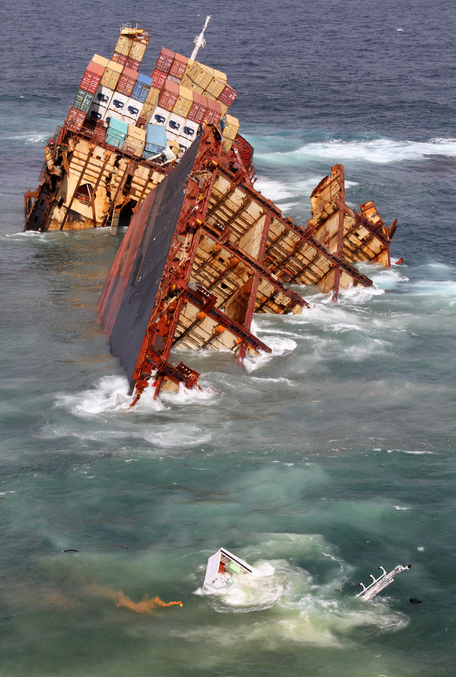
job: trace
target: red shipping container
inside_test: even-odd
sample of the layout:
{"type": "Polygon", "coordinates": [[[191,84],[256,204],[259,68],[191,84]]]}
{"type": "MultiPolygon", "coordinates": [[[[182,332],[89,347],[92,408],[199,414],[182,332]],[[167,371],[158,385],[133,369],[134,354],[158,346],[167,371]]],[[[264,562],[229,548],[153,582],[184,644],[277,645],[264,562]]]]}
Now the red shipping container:
{"type": "Polygon", "coordinates": [[[226,85],[224,89],[220,95],[219,94],[218,100],[228,106],[230,106],[234,101],[237,97],[237,92],[232,88],[228,85],[226,85]]]}
{"type": "Polygon", "coordinates": [[[85,72],[80,84],[80,88],[94,95],[99,85],[105,69],[104,67],[91,61],[85,72]]]}
{"type": "Polygon", "coordinates": [[[122,65],[125,65],[127,58],[126,56],[117,52],[114,52],[111,60],[122,65]]]}
{"type": "Polygon", "coordinates": [[[173,63],[175,55],[175,53],[163,47],[160,53],[156,64],[155,69],[168,74],[173,63]]]}
{"type": "Polygon", "coordinates": [[[201,95],[194,91],[193,96],[193,103],[191,107],[187,116],[188,119],[199,124],[203,123],[207,115],[207,98],[201,95]]]}
{"type": "Polygon", "coordinates": [[[126,68],[139,72],[140,64],[142,62],[133,59],[131,58],[126,58],[126,60],[125,64],[126,68]]]}
{"type": "Polygon", "coordinates": [[[176,54],[174,60],[170,69],[169,74],[170,75],[177,78],[181,80],[186,70],[188,62],[188,58],[182,55],[176,54]]]}
{"type": "Polygon", "coordinates": [[[70,110],[66,120],[68,128],[75,130],[79,130],[84,122],[86,117],[86,113],[74,108],[70,108],[70,110]]]}
{"type": "Polygon", "coordinates": [[[213,124],[217,124],[221,117],[222,113],[221,105],[218,101],[214,101],[207,97],[207,113],[206,118],[207,122],[213,124]]]}
{"type": "Polygon", "coordinates": [[[179,85],[167,79],[165,83],[164,87],[160,95],[158,105],[168,111],[172,111],[179,95],[179,85]]]}
{"type": "Polygon", "coordinates": [[[119,79],[116,87],[116,91],[127,96],[130,96],[137,79],[138,73],[126,67],[125,66],[119,79]]]}
{"type": "Polygon", "coordinates": [[[155,69],[152,74],[152,86],[156,88],[161,89],[163,86],[166,80],[166,74],[162,72],[155,69]]]}

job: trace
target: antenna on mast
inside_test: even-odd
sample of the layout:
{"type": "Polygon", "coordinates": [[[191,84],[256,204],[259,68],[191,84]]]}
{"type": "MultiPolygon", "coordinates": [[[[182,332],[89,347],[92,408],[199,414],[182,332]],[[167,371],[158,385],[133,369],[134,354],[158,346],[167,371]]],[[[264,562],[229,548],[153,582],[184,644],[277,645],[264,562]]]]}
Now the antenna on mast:
{"type": "Polygon", "coordinates": [[[204,37],[204,34],[212,15],[207,15],[205,23],[203,29],[201,33],[195,37],[194,44],[195,46],[193,50],[192,54],[190,58],[191,60],[195,60],[200,47],[206,47],[206,41],[204,37]]]}

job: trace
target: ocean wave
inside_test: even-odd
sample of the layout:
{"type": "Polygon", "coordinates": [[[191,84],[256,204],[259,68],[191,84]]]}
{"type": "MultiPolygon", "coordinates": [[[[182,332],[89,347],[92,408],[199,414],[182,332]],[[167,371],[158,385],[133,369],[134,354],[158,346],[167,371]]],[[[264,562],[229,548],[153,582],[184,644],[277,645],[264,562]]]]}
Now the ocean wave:
{"type": "Polygon", "coordinates": [[[385,164],[401,162],[422,160],[434,156],[441,156],[456,157],[456,138],[437,138],[431,139],[426,142],[418,142],[381,138],[368,140],[354,140],[348,141],[336,139],[320,142],[314,142],[308,143],[296,149],[282,152],[278,151],[261,152],[255,154],[261,163],[284,165],[293,165],[300,164],[304,161],[319,159],[334,162],[363,162],[377,164],[385,164]]]}

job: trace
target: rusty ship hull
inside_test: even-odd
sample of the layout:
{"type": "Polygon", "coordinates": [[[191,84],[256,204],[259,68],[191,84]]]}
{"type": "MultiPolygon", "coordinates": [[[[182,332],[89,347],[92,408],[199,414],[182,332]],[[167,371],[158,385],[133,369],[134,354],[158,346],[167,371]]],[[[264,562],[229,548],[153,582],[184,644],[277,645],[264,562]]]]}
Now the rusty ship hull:
{"type": "Polygon", "coordinates": [[[372,281],[355,267],[355,261],[373,261],[389,266],[389,246],[396,224],[386,228],[371,201],[355,212],[344,203],[344,168],[337,164],[311,195],[313,215],[304,228],[298,225],[253,187],[251,158],[254,150],[239,136],[228,154],[224,152],[222,135],[215,126],[206,126],[178,165],[146,199],[134,217],[119,250],[105,285],[100,302],[100,316],[103,328],[110,340],[111,350],[125,368],[135,403],[148,385],[153,385],[156,397],[161,389],[177,390],[181,384],[188,388],[196,387],[200,375],[182,362],[172,361],[171,349],[231,351],[241,364],[247,353],[271,352],[270,348],[250,331],[254,313],[302,313],[310,304],[289,285],[317,285],[336,300],[340,289],[353,285],[372,286],[372,281]]]}
{"type": "MultiPolygon", "coordinates": [[[[386,227],[373,202],[365,202],[357,212],[346,205],[344,167],[336,164],[310,195],[312,216],[303,227],[281,213],[280,208],[256,189],[252,147],[239,133],[239,122],[227,113],[237,94],[227,83],[225,75],[195,61],[195,50],[190,60],[163,47],[151,77],[139,74],[129,66],[140,64],[120,52],[144,54],[149,32],[129,25],[121,33],[111,61],[94,54],[67,119],[47,145],[38,190],[25,193],[26,230],[72,230],[109,227],[114,236],[120,224],[129,226],[107,279],[100,302],[100,319],[114,354],[125,369],[135,402],[151,383],[157,396],[160,390],[197,387],[199,374],[183,363],[172,361],[172,349],[231,351],[241,364],[247,353],[270,352],[270,348],[250,331],[254,313],[302,313],[310,304],[300,295],[307,285],[316,285],[336,302],[340,290],[352,286],[372,287],[372,280],[357,269],[357,262],[371,262],[390,266],[390,243],[396,228],[396,221],[386,227]]],[[[204,31],[194,42],[200,44],[204,31]]]]}

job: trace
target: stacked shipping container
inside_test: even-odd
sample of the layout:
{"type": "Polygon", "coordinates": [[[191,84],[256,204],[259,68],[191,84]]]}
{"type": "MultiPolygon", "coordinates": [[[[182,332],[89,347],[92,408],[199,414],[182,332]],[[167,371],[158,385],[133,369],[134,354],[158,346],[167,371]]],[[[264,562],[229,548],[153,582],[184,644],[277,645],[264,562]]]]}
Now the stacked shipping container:
{"type": "MultiPolygon", "coordinates": [[[[239,127],[238,121],[230,116],[224,116],[238,94],[227,83],[225,74],[215,70],[165,48],[161,50],[151,77],[138,72],[148,41],[148,33],[136,27],[126,27],[120,33],[111,61],[95,54],[84,74],[80,86],[67,119],[67,126],[78,131],[87,119],[92,123],[102,119],[108,122],[110,133],[106,136],[116,142],[111,144],[137,155],[141,144],[143,149],[146,141],[143,130],[139,135],[125,131],[134,127],[143,128],[150,122],[165,128],[167,138],[176,152],[186,150],[194,139],[200,124],[208,123],[217,124],[223,117],[224,134],[224,149],[229,150],[239,127]],[[118,138],[119,129],[110,123],[114,120],[124,124],[124,138],[118,138]]],[[[143,151],[148,156],[161,148],[161,144],[153,144],[156,148],[143,151]]]]}

